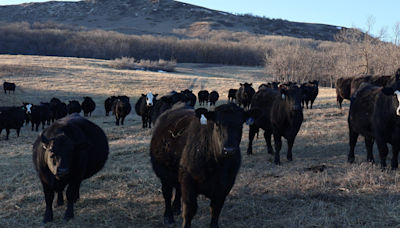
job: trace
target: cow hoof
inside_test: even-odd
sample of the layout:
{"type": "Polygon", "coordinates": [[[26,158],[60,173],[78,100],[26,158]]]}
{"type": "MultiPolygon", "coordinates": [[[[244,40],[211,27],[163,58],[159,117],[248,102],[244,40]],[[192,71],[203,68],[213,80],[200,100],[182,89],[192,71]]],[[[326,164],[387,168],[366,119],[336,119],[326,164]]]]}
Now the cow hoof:
{"type": "Polygon", "coordinates": [[[53,220],[53,218],[44,218],[43,222],[42,220],[42,225],[46,224],[46,223],[54,221],[53,220]]]}
{"type": "Polygon", "coordinates": [[[293,161],[292,157],[287,157],[288,162],[289,161],[293,161]]]}
{"type": "Polygon", "coordinates": [[[180,215],[181,214],[181,210],[179,209],[175,210],[174,211],[174,215],[180,215]]]}
{"type": "Polygon", "coordinates": [[[63,223],[66,223],[73,219],[73,217],[69,217],[71,218],[65,218],[63,219],[63,223]]]}
{"type": "Polygon", "coordinates": [[[164,220],[164,224],[166,225],[170,225],[175,223],[174,218],[172,217],[165,217],[164,220]]]}
{"type": "Polygon", "coordinates": [[[350,163],[354,163],[355,159],[353,158],[348,158],[348,162],[350,163]]]}

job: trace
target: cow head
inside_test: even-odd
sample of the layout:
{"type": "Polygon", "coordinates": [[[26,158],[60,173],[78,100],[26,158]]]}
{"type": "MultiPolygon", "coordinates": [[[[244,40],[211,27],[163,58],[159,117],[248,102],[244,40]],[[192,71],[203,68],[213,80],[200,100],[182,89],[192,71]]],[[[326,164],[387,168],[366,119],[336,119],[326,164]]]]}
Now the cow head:
{"type": "Polygon", "coordinates": [[[208,126],[212,125],[212,132],[211,132],[214,143],[218,147],[216,151],[216,156],[222,155],[225,156],[235,155],[236,153],[240,153],[239,146],[241,140],[242,134],[243,123],[252,116],[255,120],[262,115],[262,109],[252,109],[248,111],[244,111],[244,110],[233,103],[229,103],[216,107],[214,111],[209,111],[204,108],[200,108],[195,111],[197,117],[204,123],[200,123],[208,126]]]}
{"type": "Polygon", "coordinates": [[[307,92],[301,89],[297,86],[289,86],[291,87],[287,87],[280,90],[282,99],[286,101],[284,102],[287,102],[287,106],[293,111],[299,111],[302,109],[301,104],[301,103],[304,93],[306,93],[307,92]]]}
{"type": "Polygon", "coordinates": [[[24,109],[23,110],[27,113],[25,114],[29,114],[28,115],[32,113],[32,110],[33,104],[29,103],[23,103],[24,109]]]}
{"type": "Polygon", "coordinates": [[[49,139],[43,134],[40,135],[43,149],[45,150],[44,155],[44,159],[49,169],[56,178],[60,179],[64,177],[69,174],[70,169],[73,159],[75,153],[86,150],[91,147],[91,143],[87,141],[78,142],[78,143],[74,142],[64,134],[57,135],[56,137],[49,139]]]}
{"type": "Polygon", "coordinates": [[[148,92],[147,95],[142,94],[142,97],[145,97],[146,101],[146,105],[149,107],[152,107],[153,106],[155,102],[156,96],[158,96],[158,94],[153,94],[150,92],[148,92]]]}
{"type": "MultiPolygon", "coordinates": [[[[386,87],[381,90],[381,92],[387,96],[392,96],[392,104],[393,106],[396,110],[396,115],[399,116],[400,116],[400,86],[396,86],[394,87],[386,87]]],[[[397,83],[397,85],[400,85],[400,83],[397,83]]]]}

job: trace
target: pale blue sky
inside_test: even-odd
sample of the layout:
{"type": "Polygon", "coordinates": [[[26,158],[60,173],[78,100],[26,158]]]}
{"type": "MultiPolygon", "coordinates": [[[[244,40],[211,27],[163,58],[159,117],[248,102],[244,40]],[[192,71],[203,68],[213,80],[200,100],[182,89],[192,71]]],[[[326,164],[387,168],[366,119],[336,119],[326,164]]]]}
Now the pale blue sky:
{"type": "MultiPolygon", "coordinates": [[[[385,27],[387,28],[387,40],[391,40],[391,36],[393,33],[393,26],[400,21],[400,14],[398,13],[400,8],[400,0],[337,0],[333,1],[309,0],[247,0],[243,1],[233,0],[183,0],[179,2],[184,2],[212,9],[233,13],[238,13],[242,14],[249,13],[260,16],[265,16],[272,19],[285,19],[290,21],[327,24],[348,27],[354,27],[363,29],[367,28],[368,17],[374,19],[373,30],[373,35],[378,35],[380,30],[385,27]]],[[[19,4],[26,2],[44,2],[44,0],[0,0],[0,5],[19,4]]]]}

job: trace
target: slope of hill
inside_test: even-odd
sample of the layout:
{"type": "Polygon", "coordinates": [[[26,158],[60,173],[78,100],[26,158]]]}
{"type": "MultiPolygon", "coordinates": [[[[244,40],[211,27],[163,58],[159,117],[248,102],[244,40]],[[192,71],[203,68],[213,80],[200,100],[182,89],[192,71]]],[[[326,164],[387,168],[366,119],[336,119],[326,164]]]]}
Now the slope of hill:
{"type": "Polygon", "coordinates": [[[87,0],[76,2],[57,2],[27,3],[16,5],[0,6],[0,21],[11,22],[16,22],[25,21],[30,23],[39,22],[46,22],[50,20],[59,23],[83,26],[89,29],[97,29],[110,30],[126,34],[145,35],[163,35],[190,36],[192,37],[201,36],[203,31],[216,30],[245,31],[256,34],[287,36],[301,38],[309,38],[319,40],[333,40],[333,35],[342,28],[331,25],[292,22],[279,19],[271,19],[249,15],[236,15],[220,11],[217,11],[193,5],[171,0],[163,0],[156,3],[152,3],[148,0],[87,0]]]}

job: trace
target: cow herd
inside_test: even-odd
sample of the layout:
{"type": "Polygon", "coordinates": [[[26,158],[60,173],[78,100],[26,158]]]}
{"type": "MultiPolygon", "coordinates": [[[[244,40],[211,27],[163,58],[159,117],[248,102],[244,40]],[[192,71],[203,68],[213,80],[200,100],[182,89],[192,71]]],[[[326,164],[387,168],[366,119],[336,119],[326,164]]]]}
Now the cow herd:
{"type": "MultiPolygon", "coordinates": [[[[164,224],[171,224],[175,222],[174,216],[182,213],[183,221],[182,227],[189,227],[198,208],[197,197],[201,194],[210,199],[211,222],[209,227],[219,227],[218,219],[226,197],[233,187],[241,162],[240,146],[244,122],[249,126],[249,141],[247,149],[248,156],[253,153],[252,146],[254,137],[262,128],[269,154],[275,154],[274,164],[279,165],[283,136],[287,141],[287,160],[292,161],[292,148],[303,121],[303,108],[311,109],[318,94],[318,81],[314,80],[301,84],[272,82],[260,85],[256,92],[251,83],[241,83],[239,88],[228,90],[228,103],[209,109],[219,98],[218,91],[199,90],[197,98],[191,90],[173,91],[159,98],[159,94],[143,93],[135,104],[135,112],[142,118],[142,128],[154,127],[150,143],[150,159],[154,172],[161,181],[163,197],[165,201],[164,224]],[[200,106],[207,106],[194,109],[197,99],[200,106]],[[272,134],[274,141],[274,150],[271,141],[272,134]],[[174,188],[175,196],[172,202],[174,188]]],[[[17,136],[23,124],[31,122],[33,131],[36,124],[36,132],[41,123],[44,130],[37,138],[33,146],[33,163],[42,184],[46,203],[46,207],[43,224],[53,220],[52,205],[55,191],[57,195],[57,205],[64,205],[63,190],[67,187],[66,195],[68,203],[64,218],[65,222],[74,217],[73,205],[79,197],[79,188],[82,181],[92,176],[104,166],[109,152],[107,137],[102,129],[77,113],[84,112],[84,116],[90,116],[97,106],[90,97],[84,97],[82,104],[75,100],[65,103],[56,98],[37,104],[25,103],[20,107],[0,107],[0,134],[3,127],[7,132],[7,140],[10,129],[17,129],[17,136]],[[44,129],[45,123],[51,126],[44,129]]],[[[348,118],[350,150],[347,161],[351,163],[355,160],[354,149],[359,134],[364,135],[367,151],[367,160],[373,163],[372,144],[377,143],[382,167],[386,166],[385,160],[388,154],[387,142],[392,145],[393,158],[391,164],[393,169],[398,167],[398,154],[400,150],[400,69],[392,76],[366,76],[338,79],[336,84],[337,104],[340,109],[344,98],[351,100],[348,118]]],[[[104,103],[106,117],[111,110],[116,119],[116,125],[124,125],[124,119],[132,111],[128,95],[108,97],[104,103]]]]}

